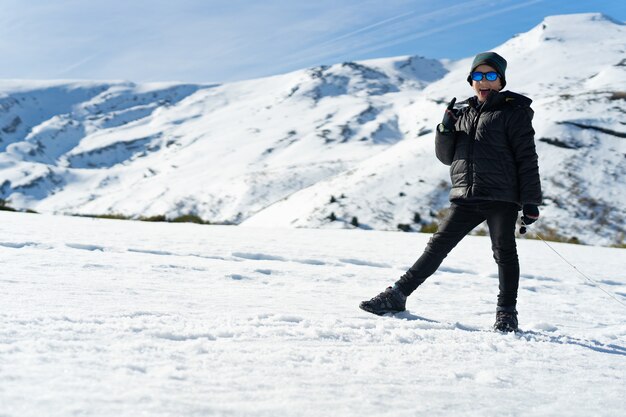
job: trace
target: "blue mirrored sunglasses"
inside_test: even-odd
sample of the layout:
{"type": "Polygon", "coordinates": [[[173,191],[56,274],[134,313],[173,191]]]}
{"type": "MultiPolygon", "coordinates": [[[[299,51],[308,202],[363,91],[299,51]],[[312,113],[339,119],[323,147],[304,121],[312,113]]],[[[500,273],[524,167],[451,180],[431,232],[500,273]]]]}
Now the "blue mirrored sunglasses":
{"type": "Polygon", "coordinates": [[[498,77],[498,73],[494,71],[490,71],[485,73],[477,71],[471,73],[471,76],[472,80],[476,81],[480,81],[484,78],[489,81],[495,81],[498,77]]]}

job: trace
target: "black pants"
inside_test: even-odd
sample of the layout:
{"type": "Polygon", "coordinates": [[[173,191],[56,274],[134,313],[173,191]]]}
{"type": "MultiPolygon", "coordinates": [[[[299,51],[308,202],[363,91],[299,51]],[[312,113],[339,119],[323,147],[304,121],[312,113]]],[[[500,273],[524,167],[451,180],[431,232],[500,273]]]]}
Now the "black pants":
{"type": "Polygon", "coordinates": [[[423,254],[407,272],[395,283],[405,295],[409,295],[431,275],[435,272],[449,252],[473,229],[486,219],[492,243],[493,256],[498,266],[499,276],[499,285],[498,306],[515,307],[516,303],[519,280],[519,264],[516,247],[515,236],[515,230],[518,213],[518,206],[514,203],[491,201],[486,202],[457,204],[452,202],[450,215],[440,224],[439,229],[431,238],[423,254]]]}

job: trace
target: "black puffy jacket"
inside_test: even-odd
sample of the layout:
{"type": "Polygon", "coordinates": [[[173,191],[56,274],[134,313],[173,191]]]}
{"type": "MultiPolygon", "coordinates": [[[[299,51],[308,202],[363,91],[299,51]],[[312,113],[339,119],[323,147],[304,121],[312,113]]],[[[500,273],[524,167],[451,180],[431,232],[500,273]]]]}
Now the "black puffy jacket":
{"type": "Polygon", "coordinates": [[[532,100],[524,96],[508,92],[493,92],[481,106],[476,97],[466,100],[468,105],[460,110],[455,132],[444,133],[436,131],[436,154],[439,160],[450,167],[452,186],[449,200],[492,200],[513,202],[519,205],[528,204],[541,205],[542,195],[538,167],[538,159],[534,142],[534,131],[532,125],[533,111],[530,107],[532,100]]]}

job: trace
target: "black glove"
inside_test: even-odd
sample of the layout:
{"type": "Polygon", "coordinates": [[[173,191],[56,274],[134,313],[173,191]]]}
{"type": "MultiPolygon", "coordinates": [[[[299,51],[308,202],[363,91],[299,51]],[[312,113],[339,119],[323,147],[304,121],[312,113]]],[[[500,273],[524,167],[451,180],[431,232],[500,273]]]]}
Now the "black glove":
{"type": "Polygon", "coordinates": [[[525,225],[529,225],[533,223],[538,220],[539,216],[539,210],[537,205],[531,204],[524,204],[523,207],[523,212],[522,221],[525,225]]]}
{"type": "Polygon", "coordinates": [[[458,110],[454,109],[454,105],[456,101],[456,97],[454,97],[449,103],[447,107],[441,124],[445,131],[455,131],[455,124],[458,117],[458,110]]]}

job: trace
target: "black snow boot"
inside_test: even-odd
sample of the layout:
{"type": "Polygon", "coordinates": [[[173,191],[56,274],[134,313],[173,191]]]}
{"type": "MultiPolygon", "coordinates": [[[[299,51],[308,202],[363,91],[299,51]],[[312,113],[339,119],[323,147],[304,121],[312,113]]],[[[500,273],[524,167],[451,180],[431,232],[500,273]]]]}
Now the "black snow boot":
{"type": "Polygon", "coordinates": [[[370,300],[361,302],[359,306],[362,310],[379,315],[383,315],[387,313],[396,313],[405,311],[406,296],[396,287],[389,287],[384,291],[370,300]]]}
{"type": "Polygon", "coordinates": [[[494,330],[505,332],[512,332],[518,330],[518,325],[517,312],[515,307],[504,307],[498,306],[496,312],[496,320],[493,326],[494,330]]]}

